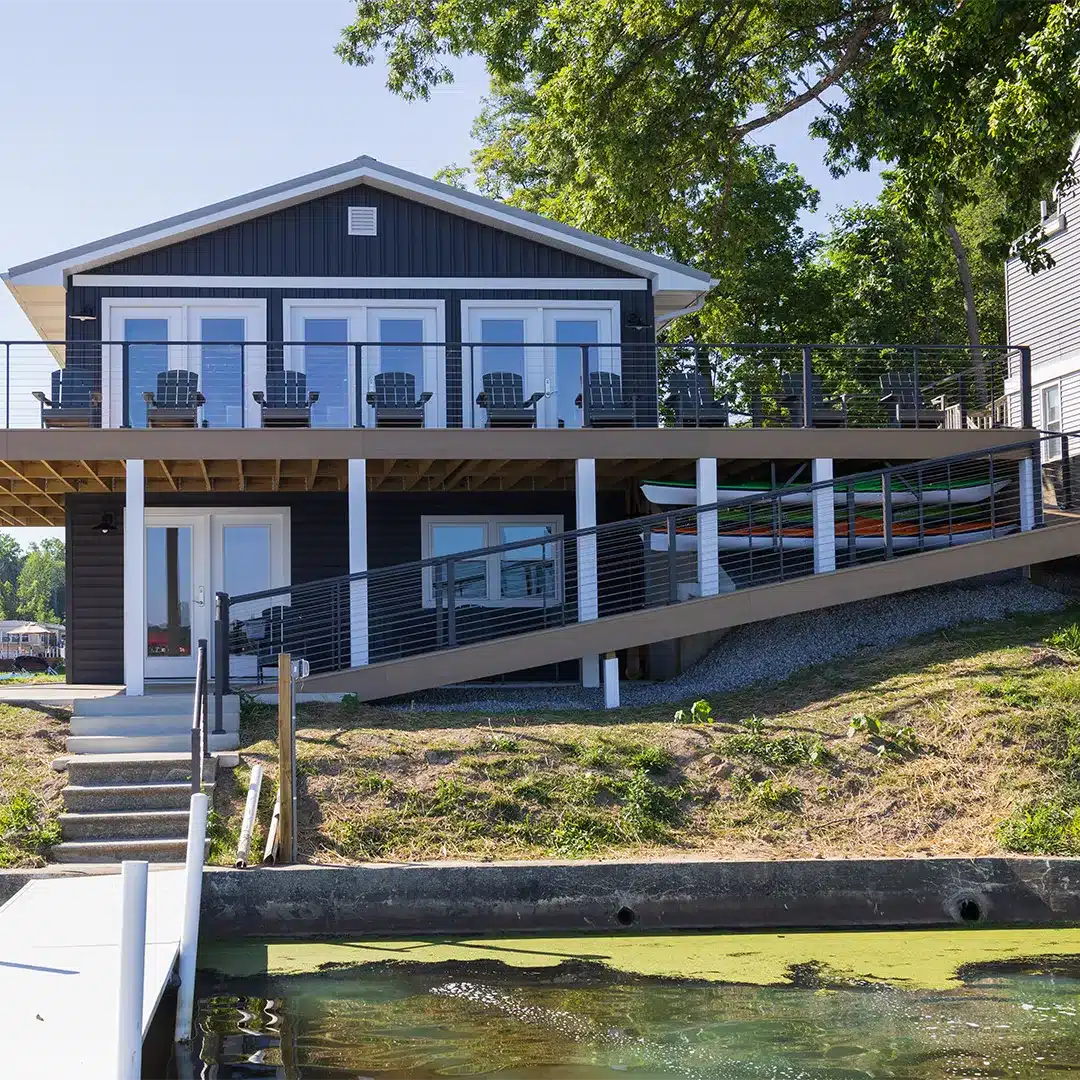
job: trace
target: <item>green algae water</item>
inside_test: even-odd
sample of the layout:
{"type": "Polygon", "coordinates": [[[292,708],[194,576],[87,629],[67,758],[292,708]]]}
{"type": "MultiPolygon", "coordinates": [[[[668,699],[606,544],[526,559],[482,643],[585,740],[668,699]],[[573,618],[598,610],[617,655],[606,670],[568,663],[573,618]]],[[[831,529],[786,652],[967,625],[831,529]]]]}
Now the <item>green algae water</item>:
{"type": "Polygon", "coordinates": [[[197,1024],[204,1077],[361,1078],[498,1077],[502,1080],[570,1080],[611,1076],[799,1080],[883,1077],[934,1080],[999,1077],[1080,1079],[1080,932],[1072,930],[747,934],[639,934],[211,946],[201,952],[197,1024]]]}

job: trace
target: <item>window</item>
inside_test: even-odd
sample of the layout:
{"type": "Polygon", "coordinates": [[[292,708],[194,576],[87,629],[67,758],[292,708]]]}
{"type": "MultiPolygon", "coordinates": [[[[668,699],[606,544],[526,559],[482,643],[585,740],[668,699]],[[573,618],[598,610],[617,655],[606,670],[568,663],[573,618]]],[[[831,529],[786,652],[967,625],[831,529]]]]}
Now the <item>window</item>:
{"type": "MultiPolygon", "coordinates": [[[[456,602],[484,606],[550,606],[561,602],[561,572],[559,544],[543,542],[564,530],[562,517],[499,516],[490,518],[466,517],[449,518],[427,517],[422,518],[424,559],[428,559],[510,544],[522,544],[509,550],[475,558],[454,560],[452,591],[456,602]]],[[[424,606],[445,605],[451,587],[446,564],[442,563],[426,571],[424,579],[424,606]]]]}
{"type": "Polygon", "coordinates": [[[302,369],[306,372],[308,388],[319,392],[319,399],[311,408],[311,422],[313,427],[334,427],[341,428],[349,426],[349,368],[350,349],[347,344],[349,331],[348,320],[344,318],[303,318],[303,338],[305,343],[302,369]]]}
{"type": "Polygon", "coordinates": [[[132,427],[146,427],[147,408],[143,396],[145,391],[155,392],[158,373],[169,369],[168,356],[169,324],[166,318],[124,318],[123,323],[123,339],[128,342],[127,402],[128,422],[132,427]]]}
{"type": "MultiPolygon", "coordinates": [[[[1061,398],[1061,388],[1060,383],[1054,383],[1043,387],[1042,392],[1042,413],[1043,429],[1048,432],[1055,433],[1060,433],[1062,429],[1061,398]]],[[[1062,455],[1061,439],[1048,439],[1046,444],[1047,450],[1047,460],[1059,460],[1062,455]]]]}

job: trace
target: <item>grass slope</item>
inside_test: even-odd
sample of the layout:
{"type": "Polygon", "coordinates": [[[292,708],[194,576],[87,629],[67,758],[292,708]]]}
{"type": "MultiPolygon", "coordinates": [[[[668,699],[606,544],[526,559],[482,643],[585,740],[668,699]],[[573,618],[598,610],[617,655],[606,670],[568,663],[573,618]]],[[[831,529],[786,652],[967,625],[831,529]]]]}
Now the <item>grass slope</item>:
{"type": "MultiPolygon", "coordinates": [[[[673,708],[537,713],[516,717],[398,711],[354,705],[303,704],[298,713],[299,848],[303,859],[321,862],[471,858],[707,856],[733,858],[954,855],[985,855],[1009,851],[1080,855],[1080,791],[1070,777],[1080,756],[1080,609],[1052,615],[1024,616],[937,633],[896,650],[811,668],[782,684],[716,696],[708,722],[696,722],[687,702],[685,722],[673,722],[673,708]]],[[[273,709],[247,703],[244,712],[244,767],[220,787],[214,823],[215,859],[226,862],[233,854],[250,762],[262,761],[272,782],[264,784],[259,831],[269,820],[276,760],[273,709]]]]}
{"type": "Polygon", "coordinates": [[[51,761],[64,752],[68,715],[67,710],[0,704],[0,868],[40,866],[44,864],[48,848],[61,839],[57,816],[61,809],[60,792],[65,782],[64,775],[51,769],[51,761]]]}

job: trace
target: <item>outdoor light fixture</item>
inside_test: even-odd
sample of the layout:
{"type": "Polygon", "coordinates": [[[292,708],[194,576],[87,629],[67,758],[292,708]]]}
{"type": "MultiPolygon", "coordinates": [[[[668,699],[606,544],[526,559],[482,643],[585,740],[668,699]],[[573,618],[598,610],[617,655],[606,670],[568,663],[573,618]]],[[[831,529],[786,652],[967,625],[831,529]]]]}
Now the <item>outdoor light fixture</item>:
{"type": "Polygon", "coordinates": [[[92,307],[87,301],[83,300],[77,304],[69,318],[76,321],[96,321],[97,317],[92,307]]]}
{"type": "Polygon", "coordinates": [[[645,324],[636,312],[632,312],[627,316],[625,325],[629,330],[640,331],[651,328],[651,324],[645,324]]]}
{"type": "Polygon", "coordinates": [[[113,513],[104,512],[100,520],[94,527],[94,531],[102,535],[107,535],[117,531],[118,527],[113,513]]]}

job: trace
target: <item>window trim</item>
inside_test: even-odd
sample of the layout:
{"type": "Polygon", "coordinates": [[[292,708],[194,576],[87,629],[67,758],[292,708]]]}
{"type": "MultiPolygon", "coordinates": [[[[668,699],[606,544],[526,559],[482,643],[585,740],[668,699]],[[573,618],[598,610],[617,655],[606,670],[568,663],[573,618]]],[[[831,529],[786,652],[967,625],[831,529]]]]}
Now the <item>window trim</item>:
{"type": "Polygon", "coordinates": [[[1060,436],[1063,432],[1064,427],[1063,406],[1062,379],[1058,379],[1039,386],[1040,419],[1044,431],[1049,432],[1054,431],[1050,427],[1047,418],[1046,400],[1048,391],[1053,390],[1057,391],[1058,400],[1057,404],[1058,414],[1056,434],[1060,437],[1055,440],[1051,438],[1046,439],[1046,462],[1054,462],[1062,460],[1062,442],[1060,436]],[[1051,452],[1052,447],[1056,447],[1056,452],[1051,452]]]}
{"type": "MultiPolygon", "coordinates": [[[[433,531],[436,526],[456,525],[472,527],[483,526],[486,548],[500,546],[499,531],[502,526],[527,524],[552,528],[552,538],[564,532],[564,515],[508,514],[486,515],[421,515],[421,537],[422,559],[433,559],[433,531]]],[[[556,543],[554,554],[555,596],[545,602],[545,598],[505,598],[492,595],[499,582],[499,555],[484,556],[487,562],[487,596],[483,598],[460,598],[455,601],[455,607],[530,608],[561,605],[564,601],[562,545],[556,543]]],[[[427,609],[435,609],[432,567],[424,567],[422,574],[422,606],[427,609]]]]}

